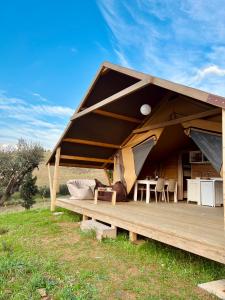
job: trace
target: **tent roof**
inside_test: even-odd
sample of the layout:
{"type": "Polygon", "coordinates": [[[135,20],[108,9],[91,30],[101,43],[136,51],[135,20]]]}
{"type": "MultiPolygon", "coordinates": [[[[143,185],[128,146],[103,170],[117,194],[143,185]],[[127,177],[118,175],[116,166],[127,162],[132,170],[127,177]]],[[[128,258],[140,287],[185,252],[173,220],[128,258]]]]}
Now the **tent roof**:
{"type": "Polygon", "coordinates": [[[182,95],[190,99],[201,101],[210,107],[215,106],[225,108],[225,99],[221,97],[199,90],[165,80],[155,77],[107,62],[103,62],[81,103],[71,118],[69,123],[54,149],[47,163],[54,164],[56,148],[61,147],[61,152],[60,165],[65,166],[72,166],[102,168],[110,167],[113,162],[112,158],[115,153],[127,140],[132,132],[143,124],[146,119],[140,112],[141,105],[147,103],[152,107],[153,111],[162,100],[175,98],[182,95]]]}

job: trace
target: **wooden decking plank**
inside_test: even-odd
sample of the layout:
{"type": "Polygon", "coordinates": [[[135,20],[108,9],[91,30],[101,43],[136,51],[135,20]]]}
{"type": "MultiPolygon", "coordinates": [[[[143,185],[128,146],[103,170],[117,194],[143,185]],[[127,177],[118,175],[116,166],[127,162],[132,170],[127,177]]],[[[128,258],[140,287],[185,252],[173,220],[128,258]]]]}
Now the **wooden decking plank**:
{"type": "Polygon", "coordinates": [[[114,207],[109,203],[100,201],[98,205],[94,205],[93,201],[86,200],[84,201],[73,201],[65,199],[57,199],[57,205],[88,216],[142,235],[194,253],[220,262],[225,263],[225,243],[223,225],[223,215],[220,208],[217,209],[213,208],[198,207],[194,205],[184,204],[157,204],[153,203],[148,204],[137,202],[119,203],[114,207]],[[199,217],[199,213],[202,218],[199,217]]]}
{"type": "MultiPolygon", "coordinates": [[[[170,230],[176,234],[178,234],[183,230],[188,237],[192,239],[192,235],[196,236],[197,231],[201,229],[201,235],[200,239],[202,239],[202,235],[205,236],[204,242],[207,242],[209,237],[211,237],[213,243],[217,242],[217,238],[221,242],[221,233],[224,234],[223,230],[219,230],[215,229],[215,230],[209,226],[203,226],[202,222],[199,223],[198,226],[195,225],[192,219],[187,222],[187,218],[183,214],[181,219],[178,218],[177,214],[173,216],[172,215],[168,216],[168,213],[163,212],[163,223],[162,220],[162,210],[157,214],[153,211],[149,212],[147,210],[139,212],[137,206],[133,212],[128,205],[124,206],[124,205],[120,207],[120,211],[118,213],[118,205],[117,208],[117,215],[130,221],[134,223],[138,223],[144,226],[157,226],[162,230],[166,230],[166,231],[170,230]],[[210,234],[208,234],[210,228],[210,234]]],[[[100,211],[109,214],[113,217],[115,210],[110,206],[101,203],[101,207],[93,207],[93,209],[102,210],[100,211]]],[[[85,207],[85,203],[80,203],[81,207],[84,204],[85,207]]],[[[197,234],[198,239],[200,234],[197,234]]],[[[89,205],[92,206],[91,202],[89,205]]],[[[208,224],[208,218],[207,221],[208,224]]]]}

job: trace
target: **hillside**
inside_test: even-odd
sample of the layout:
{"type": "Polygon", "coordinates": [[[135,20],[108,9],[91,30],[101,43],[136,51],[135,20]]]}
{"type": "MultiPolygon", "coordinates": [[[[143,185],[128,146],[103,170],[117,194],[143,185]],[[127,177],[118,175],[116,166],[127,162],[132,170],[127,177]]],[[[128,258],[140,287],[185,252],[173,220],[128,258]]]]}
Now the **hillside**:
{"type": "MultiPolygon", "coordinates": [[[[107,183],[107,179],[105,174],[103,170],[96,169],[72,168],[60,167],[59,178],[59,184],[64,184],[70,179],[80,178],[88,179],[92,179],[96,178],[103,182],[103,183],[107,183]]],[[[37,176],[37,184],[38,186],[49,185],[48,176],[48,170],[45,164],[50,154],[50,150],[45,153],[44,161],[40,164],[39,169],[40,170],[35,170],[33,174],[37,176]]],[[[53,173],[54,167],[51,167],[52,179],[53,177],[53,173]]]]}

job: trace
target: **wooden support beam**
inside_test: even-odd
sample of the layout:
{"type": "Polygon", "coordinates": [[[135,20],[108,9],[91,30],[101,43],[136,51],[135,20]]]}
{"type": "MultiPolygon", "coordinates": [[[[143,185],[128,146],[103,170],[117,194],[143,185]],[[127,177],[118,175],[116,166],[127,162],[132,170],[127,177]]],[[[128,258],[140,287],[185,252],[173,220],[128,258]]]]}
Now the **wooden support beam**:
{"type": "Polygon", "coordinates": [[[112,148],[119,149],[120,147],[120,145],[118,145],[107,143],[100,142],[88,140],[79,139],[71,138],[65,138],[61,141],[66,142],[78,144],[81,144],[95,146],[99,147],[112,148]]]}
{"type": "Polygon", "coordinates": [[[53,181],[52,193],[51,206],[51,211],[54,211],[55,209],[56,197],[58,182],[59,167],[60,157],[60,150],[61,150],[59,146],[56,151],[55,162],[54,174],[53,181]]]}
{"type": "Polygon", "coordinates": [[[192,127],[201,129],[211,131],[217,132],[221,133],[222,131],[222,123],[220,122],[215,122],[202,119],[194,119],[196,120],[189,121],[182,123],[182,125],[184,128],[188,128],[192,127]]]}
{"type": "Polygon", "coordinates": [[[146,78],[146,79],[138,81],[138,82],[122,90],[103,100],[89,107],[84,110],[74,114],[71,119],[72,120],[76,119],[80,117],[96,110],[106,105],[114,102],[146,86],[150,84],[151,82],[152,81],[148,78],[146,78]]]}
{"type": "Polygon", "coordinates": [[[140,133],[146,131],[153,130],[151,129],[156,129],[173,125],[179,124],[184,122],[202,118],[220,114],[221,113],[221,109],[220,108],[216,108],[216,109],[204,111],[204,112],[199,113],[175,119],[154,124],[140,128],[137,129],[132,132],[135,133],[140,133]]]}
{"type": "Polygon", "coordinates": [[[136,242],[137,240],[137,233],[130,231],[129,232],[129,240],[132,242],[136,242]]]}
{"type": "Polygon", "coordinates": [[[225,228],[225,166],[224,168],[225,164],[225,109],[222,109],[222,160],[223,164],[222,169],[223,187],[223,201],[224,217],[224,230],[225,228]]]}
{"type": "Polygon", "coordinates": [[[52,187],[52,183],[51,172],[50,165],[48,162],[47,168],[48,166],[48,171],[49,183],[50,195],[51,203],[52,201],[53,194],[52,187]]]}
{"type": "Polygon", "coordinates": [[[84,168],[88,168],[92,169],[90,168],[97,169],[104,169],[103,165],[98,165],[100,166],[88,164],[82,164],[82,165],[75,163],[77,164],[65,163],[60,163],[60,166],[65,167],[73,167],[84,168]]]}
{"type": "Polygon", "coordinates": [[[87,157],[75,156],[65,155],[61,155],[60,158],[62,159],[75,160],[82,161],[97,162],[102,162],[113,163],[113,160],[111,159],[103,159],[99,158],[87,157]]]}
{"type": "Polygon", "coordinates": [[[112,205],[115,206],[116,204],[116,191],[113,191],[112,194],[112,205]]]}
{"type": "Polygon", "coordinates": [[[87,215],[83,215],[82,218],[83,221],[85,221],[89,219],[87,215]]]}
{"type": "Polygon", "coordinates": [[[96,204],[97,206],[98,198],[98,189],[95,189],[94,196],[94,204],[96,204]]]}
{"type": "Polygon", "coordinates": [[[150,75],[134,70],[124,67],[123,67],[119,65],[113,64],[109,62],[104,62],[103,65],[108,68],[115,71],[122,73],[135,78],[139,79],[152,78],[150,79],[154,78],[150,75]]]}
{"type": "Polygon", "coordinates": [[[162,87],[168,90],[171,90],[180,94],[190,97],[194,99],[200,100],[204,102],[207,102],[209,94],[206,92],[193,88],[176,83],[166,80],[159,78],[155,77],[151,80],[154,85],[162,87]]]}
{"type": "Polygon", "coordinates": [[[104,116],[112,118],[121,120],[133,123],[137,123],[138,124],[142,123],[142,120],[135,118],[123,115],[110,112],[98,109],[96,109],[93,113],[104,116]]]}

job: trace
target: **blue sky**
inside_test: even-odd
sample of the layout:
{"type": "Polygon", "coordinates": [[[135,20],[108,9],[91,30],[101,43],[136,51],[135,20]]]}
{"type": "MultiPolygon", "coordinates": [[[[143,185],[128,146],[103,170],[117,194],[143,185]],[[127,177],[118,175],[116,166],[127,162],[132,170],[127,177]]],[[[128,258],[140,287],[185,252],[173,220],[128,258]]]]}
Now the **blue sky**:
{"type": "Polygon", "coordinates": [[[225,18],[224,1],[220,0],[211,1],[207,0],[126,0],[68,0],[64,1],[56,0],[11,0],[13,1],[0,1],[0,144],[14,144],[18,138],[22,137],[29,140],[38,141],[46,148],[51,149],[57,141],[70,117],[84,94],[101,62],[106,60],[177,82],[195,87],[225,96],[225,18]]]}

